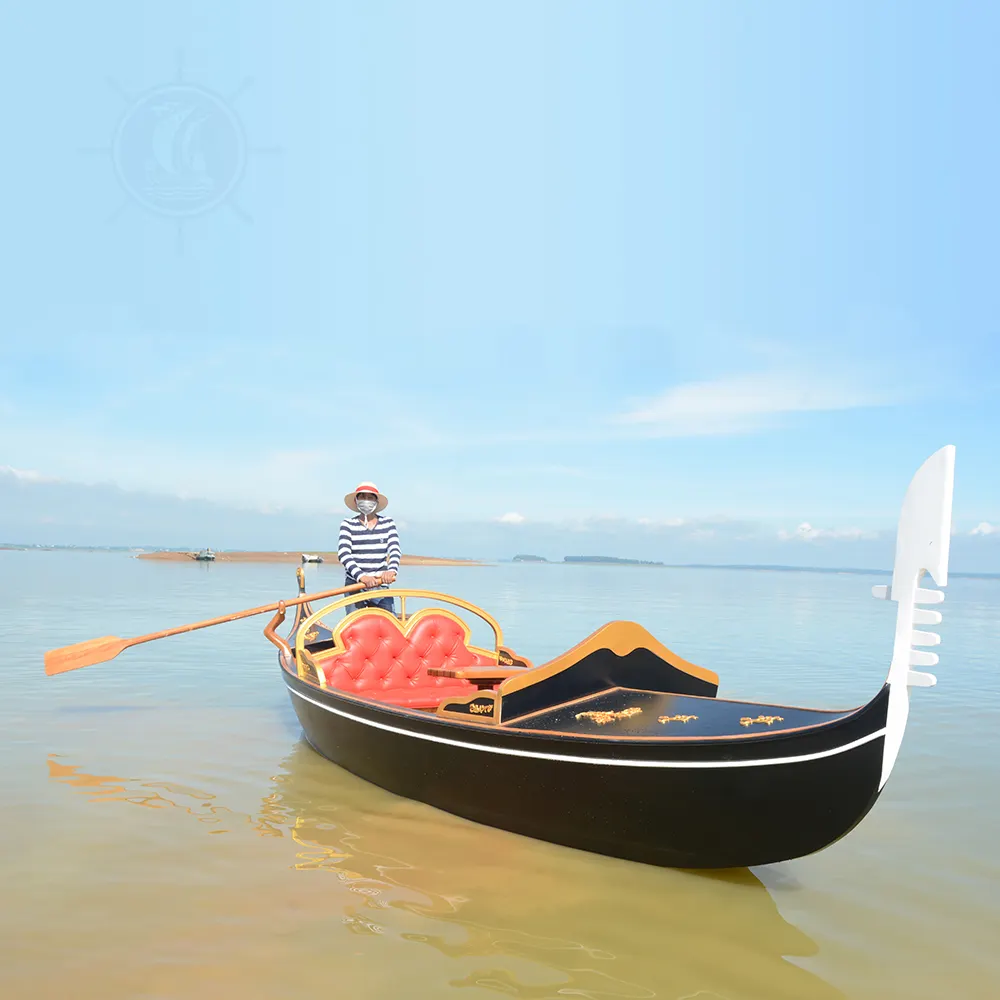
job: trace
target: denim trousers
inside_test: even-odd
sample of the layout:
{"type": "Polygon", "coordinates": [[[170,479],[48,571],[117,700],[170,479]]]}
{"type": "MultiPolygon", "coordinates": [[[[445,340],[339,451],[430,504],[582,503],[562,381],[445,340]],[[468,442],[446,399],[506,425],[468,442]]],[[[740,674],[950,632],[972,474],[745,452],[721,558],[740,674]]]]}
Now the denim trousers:
{"type": "Polygon", "coordinates": [[[394,598],[389,597],[365,600],[354,604],[349,604],[344,607],[345,615],[362,608],[373,607],[381,608],[395,615],[395,611],[394,598]]]}

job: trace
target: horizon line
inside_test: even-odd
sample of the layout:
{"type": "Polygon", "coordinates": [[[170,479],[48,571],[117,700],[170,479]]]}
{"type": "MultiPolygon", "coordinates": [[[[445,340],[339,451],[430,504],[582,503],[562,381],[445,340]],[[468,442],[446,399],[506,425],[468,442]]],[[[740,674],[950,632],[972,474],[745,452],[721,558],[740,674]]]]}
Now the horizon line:
{"type": "MultiPolygon", "coordinates": [[[[517,560],[513,557],[495,559],[482,560],[482,562],[503,563],[562,565],[594,565],[654,569],[699,569],[823,573],[821,574],[892,575],[892,569],[853,567],[826,567],[805,565],[737,563],[716,564],[712,563],[681,563],[645,562],[639,560],[607,561],[586,561],[589,557],[576,557],[566,561],[543,559],[517,560]]],[[[65,550],[117,552],[147,551],[181,552],[190,550],[184,547],[140,546],[121,546],[0,542],[0,551],[65,550]]],[[[955,571],[948,574],[953,578],[1000,579],[1000,572],[989,572],[955,571]]],[[[213,549],[217,552],[249,552],[253,549],[213,549]]],[[[601,557],[601,559],[615,560],[619,557],[601,557]]],[[[470,557],[461,557],[465,561],[470,561],[470,557]]],[[[460,559],[460,557],[435,557],[460,559]]],[[[293,549],[279,551],[297,551],[293,549]]]]}

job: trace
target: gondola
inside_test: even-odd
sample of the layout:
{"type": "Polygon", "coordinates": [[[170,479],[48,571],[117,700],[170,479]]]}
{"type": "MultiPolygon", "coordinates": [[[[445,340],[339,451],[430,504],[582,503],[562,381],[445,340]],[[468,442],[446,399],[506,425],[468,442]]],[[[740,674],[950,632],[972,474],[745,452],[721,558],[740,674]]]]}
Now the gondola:
{"type": "Polygon", "coordinates": [[[305,595],[302,570],[291,630],[281,636],[287,608],[280,603],[264,634],[277,648],[281,674],[308,742],[322,756],[378,786],[483,824],[571,847],[662,866],[703,869],[757,866],[794,859],[824,849],[852,830],[867,815],[884,787],[899,752],[909,710],[909,686],[933,686],[934,676],[912,668],[935,664],[938,635],[913,627],[941,622],[940,612],[919,607],[943,601],[943,592],[920,587],[925,572],[941,587],[947,584],[955,448],[949,445],[932,455],[915,474],[902,504],[891,585],[872,588],[875,597],[897,601],[896,633],[887,680],[868,704],[849,710],[796,707],[718,698],[718,675],[681,658],[635,622],[611,621],[555,659],[537,666],[505,645],[500,626],[488,612],[454,596],[418,590],[383,588],[378,595],[398,598],[398,613],[367,607],[343,612],[359,598],[354,593],[313,610],[305,595]],[[472,644],[469,617],[486,623],[494,636],[491,647],[472,644]],[[432,605],[413,611],[417,599],[432,605]]]}
{"type": "Polygon", "coordinates": [[[280,671],[309,744],[329,760],[385,789],[484,824],[571,847],[659,865],[696,869],[747,867],[789,860],[822,850],[849,832],[864,818],[885,786],[899,752],[909,713],[909,687],[935,685],[934,675],[912,668],[935,665],[939,635],[914,627],[940,623],[941,613],[918,606],[941,603],[943,592],[920,586],[926,572],[940,588],[947,585],[955,448],[947,445],[925,461],[909,485],[900,514],[891,584],[873,587],[873,596],[897,602],[895,638],[886,682],[868,704],[849,710],[795,707],[718,698],[718,676],[674,653],[635,622],[610,622],[555,659],[537,666],[504,645],[501,627],[488,612],[454,596],[416,590],[382,589],[378,595],[399,598],[399,613],[364,606],[339,615],[358,600],[359,586],[305,596],[302,566],[298,567],[299,597],[130,639],[107,635],[45,653],[45,673],[54,675],[111,659],[133,645],[274,611],[264,635],[278,647],[280,671]],[[468,618],[486,623],[494,638],[489,648],[473,645],[468,618]],[[278,634],[289,606],[297,609],[287,637],[278,634]],[[313,611],[312,602],[348,593],[340,598],[313,611]],[[432,605],[412,610],[417,599],[432,605]]]}

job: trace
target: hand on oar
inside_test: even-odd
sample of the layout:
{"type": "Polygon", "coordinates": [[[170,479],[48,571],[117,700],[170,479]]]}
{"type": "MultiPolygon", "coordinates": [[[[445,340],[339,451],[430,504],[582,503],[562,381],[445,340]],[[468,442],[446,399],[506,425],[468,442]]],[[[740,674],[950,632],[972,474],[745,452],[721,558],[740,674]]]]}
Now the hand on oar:
{"type": "Polygon", "coordinates": [[[212,619],[132,638],[122,638],[114,636],[100,637],[46,652],[44,656],[45,673],[49,676],[110,660],[130,646],[277,610],[279,605],[292,606],[366,589],[360,583],[334,590],[277,602],[212,619]]]}

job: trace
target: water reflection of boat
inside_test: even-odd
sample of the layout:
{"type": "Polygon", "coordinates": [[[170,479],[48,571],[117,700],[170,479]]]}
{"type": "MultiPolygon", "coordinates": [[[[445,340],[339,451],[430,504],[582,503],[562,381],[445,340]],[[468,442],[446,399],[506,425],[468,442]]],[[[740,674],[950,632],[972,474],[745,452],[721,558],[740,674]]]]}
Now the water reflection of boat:
{"type": "Polygon", "coordinates": [[[501,627],[488,613],[458,598],[423,591],[380,589],[378,597],[399,599],[400,614],[379,608],[351,609],[356,593],[316,610],[299,603],[287,640],[275,632],[284,619],[283,605],[264,633],[278,648],[282,676],[308,741],[320,754],[378,786],[487,825],[604,854],[684,868],[741,867],[783,861],[821,850],[851,831],[872,808],[891,772],[906,728],[910,686],[931,686],[935,678],[912,667],[937,663],[937,655],[914,647],[937,645],[939,636],[913,627],[940,622],[940,613],[916,607],[943,601],[943,592],[918,586],[926,571],[942,586],[947,582],[954,452],[950,445],[928,459],[911,482],[902,506],[892,587],[876,587],[874,595],[898,601],[895,643],[887,680],[875,697],[859,708],[837,711],[718,699],[718,676],[670,651],[636,623],[612,622],[550,662],[534,668],[503,645],[501,627]],[[459,614],[476,616],[493,630],[493,649],[471,645],[470,626],[459,614]],[[407,616],[406,600],[420,597],[435,604],[407,616]]]}
{"type": "MultiPolygon", "coordinates": [[[[558,848],[428,811],[420,804],[400,801],[341,771],[336,776],[302,743],[285,758],[266,805],[294,828],[297,842],[313,850],[318,866],[335,872],[353,886],[380,889],[359,911],[377,916],[383,907],[400,908],[433,923],[406,933],[448,957],[488,956],[526,958],[560,971],[559,995],[630,997],[700,995],[731,997],[738,985],[747,995],[815,1000],[842,996],[824,981],[786,960],[816,955],[816,942],[783,918],[763,883],[746,868],[713,873],[654,870],[558,848]]],[[[527,997],[549,997],[553,986],[540,989],[499,974],[491,984],[471,975],[462,985],[487,985],[498,992],[527,997]]]]}
{"type": "Polygon", "coordinates": [[[97,803],[176,808],[178,818],[193,817],[207,833],[218,832],[217,816],[232,836],[248,830],[263,838],[289,838],[291,867],[309,878],[334,878],[341,891],[324,897],[340,906],[343,927],[351,934],[387,936],[428,947],[448,963],[450,985],[466,985],[527,999],[566,995],[597,998],[709,997],[762,997],[795,1000],[835,1000],[843,994],[793,961],[817,954],[816,942],[782,917],[766,887],[747,869],[708,874],[644,868],[589,854],[563,851],[546,844],[475,825],[389,794],[342,770],[333,771],[303,743],[295,746],[279,764],[254,816],[231,812],[214,795],[185,786],[89,774],[50,757],[51,779],[76,787],[97,803]]]}

